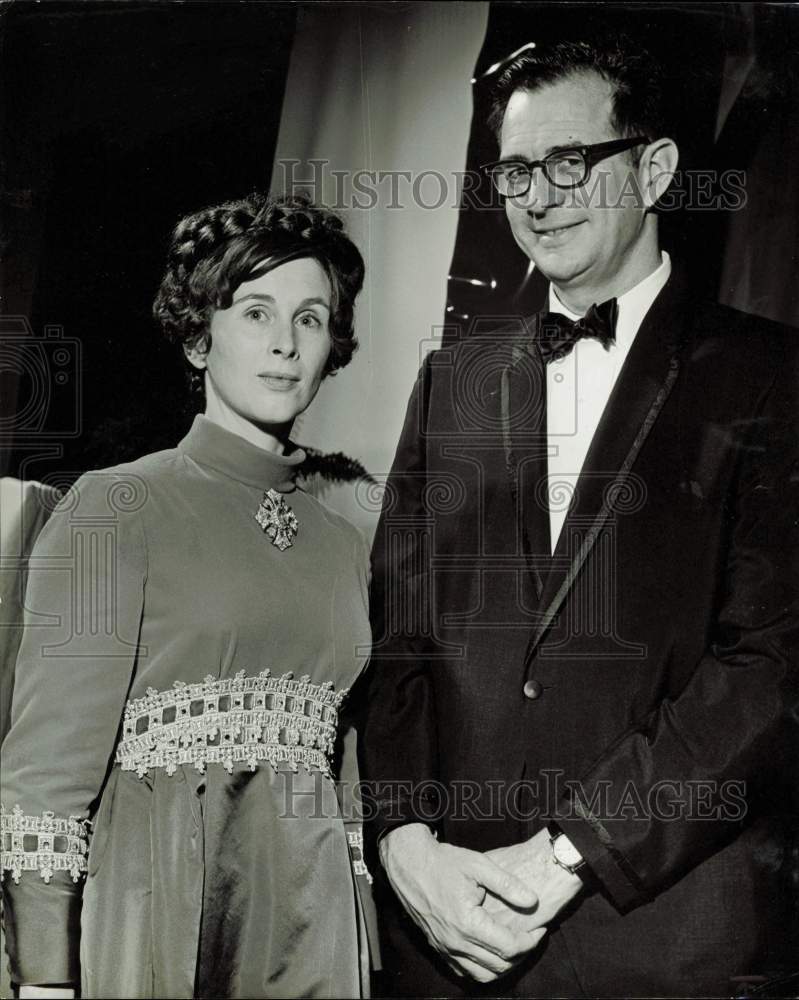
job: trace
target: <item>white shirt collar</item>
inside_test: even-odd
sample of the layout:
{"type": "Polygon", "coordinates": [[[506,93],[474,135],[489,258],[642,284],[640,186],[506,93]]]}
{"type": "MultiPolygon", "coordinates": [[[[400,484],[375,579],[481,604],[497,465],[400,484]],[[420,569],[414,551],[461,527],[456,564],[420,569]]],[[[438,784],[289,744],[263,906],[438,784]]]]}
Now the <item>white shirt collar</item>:
{"type": "MultiPolygon", "coordinates": [[[[646,314],[657,296],[667,282],[671,272],[671,261],[668,252],[661,251],[661,264],[651,273],[632,288],[617,299],[619,309],[616,331],[617,342],[628,338],[632,340],[646,314]]],[[[560,301],[553,285],[549,285],[548,311],[563,314],[574,321],[581,317],[565,307],[560,301]]]]}

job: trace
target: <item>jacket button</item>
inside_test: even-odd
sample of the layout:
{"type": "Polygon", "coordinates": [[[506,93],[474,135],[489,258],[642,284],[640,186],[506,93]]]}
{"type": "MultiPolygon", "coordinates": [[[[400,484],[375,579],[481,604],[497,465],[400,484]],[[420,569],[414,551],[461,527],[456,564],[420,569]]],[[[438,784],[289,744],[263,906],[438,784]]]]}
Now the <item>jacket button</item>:
{"type": "Polygon", "coordinates": [[[543,693],[543,686],[539,681],[532,679],[525,682],[523,689],[524,696],[528,699],[533,700],[538,699],[543,693]]]}

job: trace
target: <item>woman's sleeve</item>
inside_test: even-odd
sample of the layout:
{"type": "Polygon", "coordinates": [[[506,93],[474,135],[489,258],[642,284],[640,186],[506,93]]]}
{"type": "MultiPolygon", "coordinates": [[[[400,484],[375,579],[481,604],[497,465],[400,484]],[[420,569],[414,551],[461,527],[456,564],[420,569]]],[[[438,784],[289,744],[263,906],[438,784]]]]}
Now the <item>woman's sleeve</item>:
{"type": "Polygon", "coordinates": [[[12,981],[33,984],[78,983],[81,893],[90,841],[90,823],[112,761],[121,718],[136,661],[146,573],[146,552],[141,515],[148,491],[142,478],[118,471],[87,474],[67,493],[40,534],[31,555],[25,601],[24,632],[17,660],[11,727],[2,748],[2,859],[6,940],[12,981]]]}
{"type": "MultiPolygon", "coordinates": [[[[358,760],[358,732],[361,721],[360,684],[357,678],[341,711],[338,777],[337,790],[357,893],[362,928],[368,946],[361,953],[362,961],[369,959],[372,971],[381,968],[376,912],[372,891],[373,879],[364,859],[363,816],[358,760]]],[[[353,528],[353,557],[361,596],[364,619],[368,622],[368,594],[370,570],[370,551],[359,529],[353,528]]],[[[356,658],[362,661],[366,658],[367,649],[356,651],[356,658]]],[[[365,981],[368,981],[369,967],[363,969],[365,981]]]]}
{"type": "MultiPolygon", "coordinates": [[[[361,672],[355,681],[341,712],[340,727],[340,761],[338,769],[337,793],[344,820],[353,869],[361,895],[367,897],[371,906],[371,877],[363,857],[363,804],[360,797],[361,793],[358,760],[358,732],[361,721],[362,704],[359,697],[361,672]]],[[[362,601],[364,619],[368,621],[368,593],[370,570],[370,553],[364,538],[358,529],[353,528],[354,540],[353,554],[362,601]]],[[[356,658],[362,662],[366,657],[366,650],[356,651],[356,658]]]]}

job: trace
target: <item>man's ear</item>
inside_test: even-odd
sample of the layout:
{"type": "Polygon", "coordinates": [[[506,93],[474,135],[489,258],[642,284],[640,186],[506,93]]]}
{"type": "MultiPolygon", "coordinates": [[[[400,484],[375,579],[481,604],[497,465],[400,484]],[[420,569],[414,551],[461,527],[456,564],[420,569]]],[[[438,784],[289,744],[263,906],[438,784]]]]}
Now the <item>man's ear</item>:
{"type": "Polygon", "coordinates": [[[208,341],[206,336],[201,336],[190,345],[184,344],[183,349],[186,357],[192,366],[199,370],[204,370],[207,366],[208,341]]]}
{"type": "Polygon", "coordinates": [[[645,208],[650,209],[664,194],[672,182],[676,173],[679,157],[679,153],[676,143],[670,138],[661,138],[649,145],[643,153],[639,166],[639,175],[641,179],[645,208]]]}

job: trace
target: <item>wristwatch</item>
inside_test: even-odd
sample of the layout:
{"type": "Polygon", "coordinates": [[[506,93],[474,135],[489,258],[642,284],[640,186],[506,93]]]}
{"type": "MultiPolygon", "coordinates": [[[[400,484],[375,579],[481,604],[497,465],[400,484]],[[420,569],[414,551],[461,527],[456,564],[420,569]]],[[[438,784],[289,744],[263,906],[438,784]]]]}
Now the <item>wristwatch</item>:
{"type": "Polygon", "coordinates": [[[582,876],[581,870],[586,868],[585,860],[578,850],[561,831],[550,831],[550,842],[552,850],[552,859],[554,863],[571,874],[582,876]]]}

